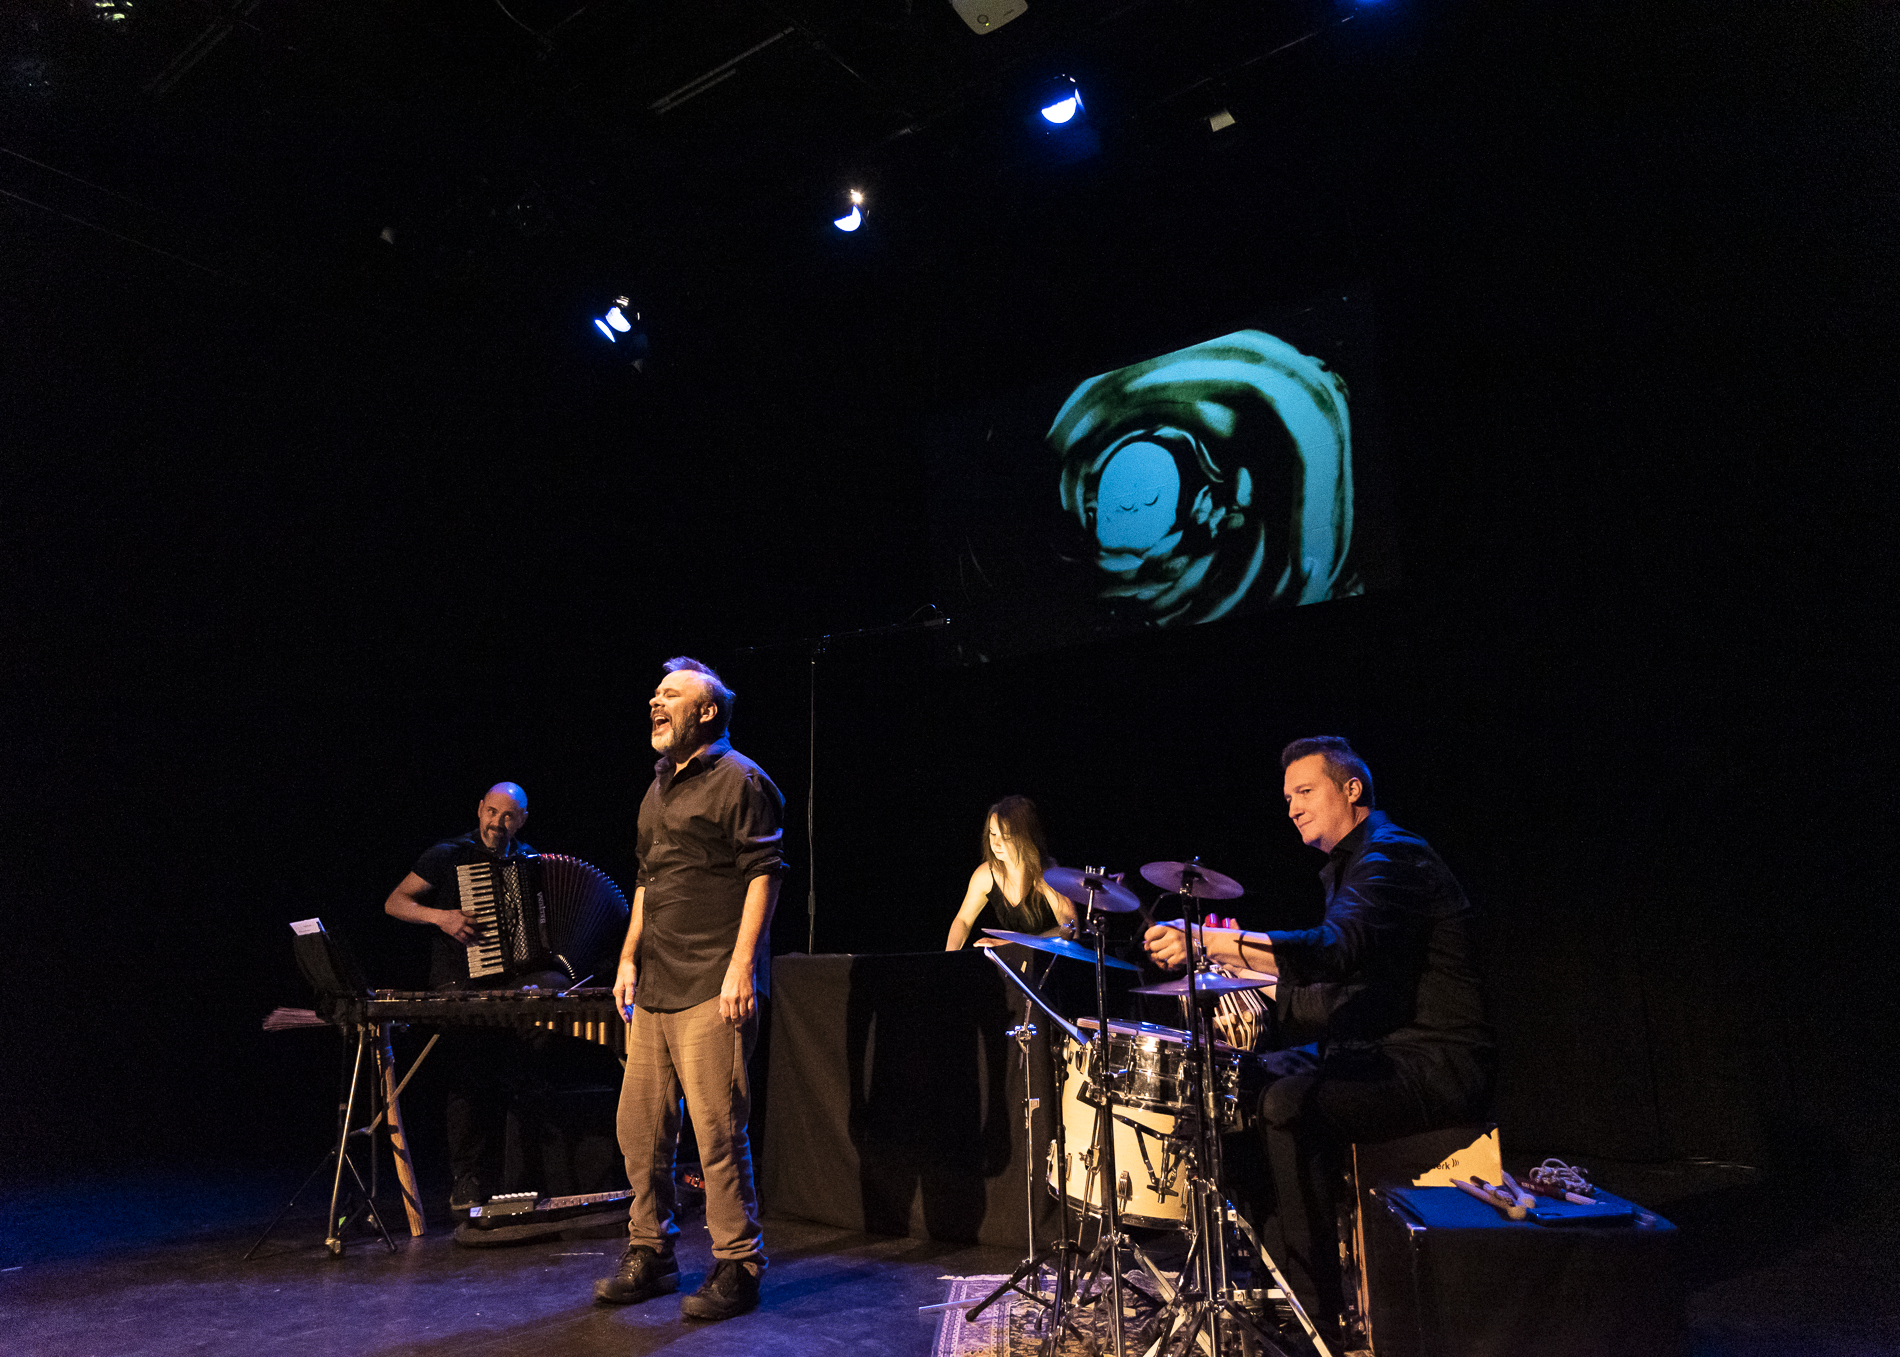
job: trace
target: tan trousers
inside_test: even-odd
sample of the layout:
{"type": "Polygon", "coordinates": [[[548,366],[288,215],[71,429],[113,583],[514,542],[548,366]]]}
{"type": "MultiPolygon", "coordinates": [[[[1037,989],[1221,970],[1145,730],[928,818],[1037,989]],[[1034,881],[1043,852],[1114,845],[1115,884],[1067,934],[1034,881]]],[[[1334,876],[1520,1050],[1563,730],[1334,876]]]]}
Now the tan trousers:
{"type": "Polygon", "coordinates": [[[689,1009],[660,1014],[636,1007],[628,1027],[627,1059],[617,1114],[617,1136],[634,1196],[630,1210],[629,1243],[668,1252],[679,1230],[675,1222],[674,1170],[682,1095],[696,1135],[707,1193],[706,1218],[715,1258],[765,1264],[747,1129],[750,1101],[747,1065],[757,1035],[757,1013],[736,1030],[720,1016],[717,996],[689,1009]]]}

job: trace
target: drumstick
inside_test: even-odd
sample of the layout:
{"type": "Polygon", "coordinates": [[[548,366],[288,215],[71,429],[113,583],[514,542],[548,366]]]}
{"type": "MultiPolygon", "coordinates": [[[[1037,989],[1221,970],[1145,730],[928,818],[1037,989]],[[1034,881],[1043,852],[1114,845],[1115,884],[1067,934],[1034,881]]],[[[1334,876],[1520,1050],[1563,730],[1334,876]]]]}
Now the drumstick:
{"type": "Polygon", "coordinates": [[[1515,1197],[1518,1205],[1529,1208],[1535,1205],[1535,1201],[1531,1194],[1506,1170],[1501,1170],[1505,1186],[1510,1190],[1515,1197]]]}
{"type": "Polygon", "coordinates": [[[1454,1181],[1478,1198],[1497,1208],[1505,1211],[1511,1220],[1524,1220],[1528,1214],[1527,1209],[1513,1197],[1509,1197],[1499,1188],[1493,1188],[1483,1180],[1474,1178],[1469,1185],[1459,1180],[1454,1181]]]}
{"type": "Polygon", "coordinates": [[[1465,1180],[1452,1179],[1452,1185],[1474,1198],[1497,1209],[1498,1203],[1489,1195],[1465,1180]]]}

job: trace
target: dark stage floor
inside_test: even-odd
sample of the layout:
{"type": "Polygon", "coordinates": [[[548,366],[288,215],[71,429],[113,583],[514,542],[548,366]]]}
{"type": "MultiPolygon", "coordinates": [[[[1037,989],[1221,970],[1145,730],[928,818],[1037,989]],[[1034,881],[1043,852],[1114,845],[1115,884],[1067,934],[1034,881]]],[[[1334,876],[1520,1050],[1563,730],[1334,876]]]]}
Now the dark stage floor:
{"type": "MultiPolygon", "coordinates": [[[[18,1357],[205,1353],[487,1355],[743,1354],[927,1353],[935,1328],[915,1308],[944,1298],[943,1276],[1009,1271],[1020,1252],[863,1236],[795,1220],[771,1219],[767,1234],[773,1257],[761,1310],[721,1325],[688,1325],[671,1297],[624,1309],[590,1304],[591,1283],[618,1255],[616,1240],[560,1241],[503,1250],[458,1249],[440,1224],[420,1241],[399,1233],[396,1255],[363,1238],[339,1261],[324,1256],[320,1208],[291,1216],[250,1264],[240,1257],[294,1185],[271,1173],[235,1171],[226,1175],[158,1173],[7,1189],[0,1198],[0,1350],[18,1357]]],[[[1684,1228],[1694,1357],[1856,1357],[1900,1352],[1900,1190],[1891,1171],[1863,1172],[1858,1189],[1818,1212],[1706,1166],[1599,1169],[1599,1180],[1670,1215],[1684,1228]]],[[[710,1261],[703,1231],[695,1221],[681,1237],[683,1283],[694,1287],[710,1261]]]]}

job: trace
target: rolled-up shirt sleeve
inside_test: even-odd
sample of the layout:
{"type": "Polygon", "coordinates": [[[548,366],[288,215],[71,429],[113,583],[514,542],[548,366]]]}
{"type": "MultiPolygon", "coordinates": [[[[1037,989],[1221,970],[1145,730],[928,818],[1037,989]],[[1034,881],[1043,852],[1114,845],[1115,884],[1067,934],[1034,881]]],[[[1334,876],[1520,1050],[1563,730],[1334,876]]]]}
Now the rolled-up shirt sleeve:
{"type": "Polygon", "coordinates": [[[741,880],[748,882],[756,876],[783,874],[787,868],[783,851],[782,804],[776,790],[759,775],[748,774],[740,795],[735,799],[733,832],[735,849],[735,868],[741,880]]]}

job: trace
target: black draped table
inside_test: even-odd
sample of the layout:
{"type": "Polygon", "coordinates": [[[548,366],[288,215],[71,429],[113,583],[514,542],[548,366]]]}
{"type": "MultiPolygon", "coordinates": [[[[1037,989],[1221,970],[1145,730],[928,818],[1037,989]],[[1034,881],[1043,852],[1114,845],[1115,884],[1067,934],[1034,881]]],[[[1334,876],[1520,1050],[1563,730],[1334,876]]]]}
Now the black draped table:
{"type": "MultiPolygon", "coordinates": [[[[1028,1002],[980,951],[954,953],[781,956],[774,963],[761,1194],[769,1210],[855,1230],[960,1242],[1025,1245],[1027,1143],[1036,1146],[1039,1237],[1047,1239],[1055,1207],[1042,1179],[1051,1113],[1059,1108],[1050,1073],[1049,1020],[1038,1010],[1031,1018],[1039,1031],[1030,1051],[1031,1094],[1041,1100],[1031,1135],[1024,1134],[1022,1053],[1005,1032],[1020,1022],[1028,1002]]],[[[1049,990],[1066,1017],[1092,1006],[1092,974],[1087,966],[1061,961],[1049,990]]],[[[1048,959],[1015,946],[999,949],[1007,960],[1038,975],[1048,959]]]]}

